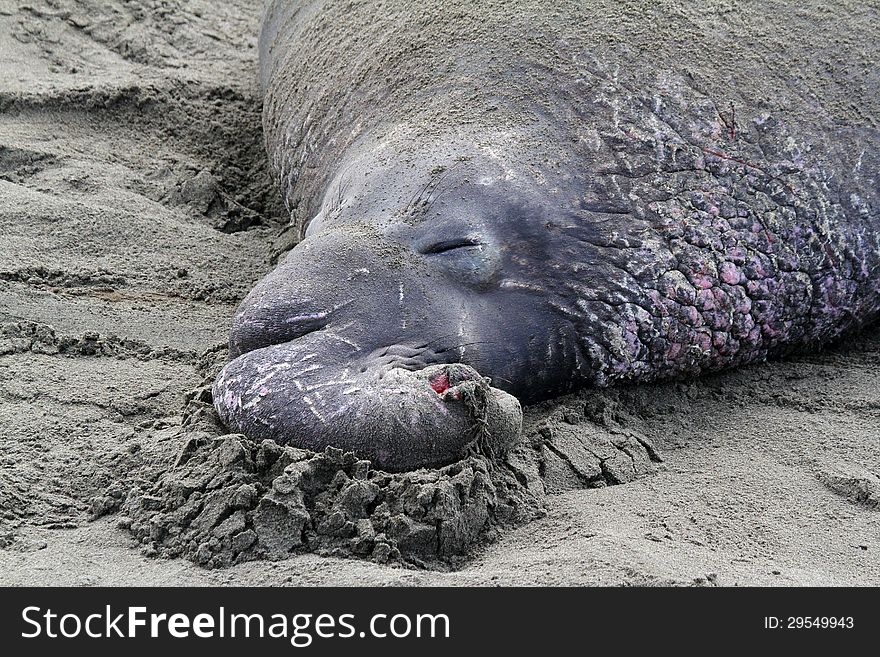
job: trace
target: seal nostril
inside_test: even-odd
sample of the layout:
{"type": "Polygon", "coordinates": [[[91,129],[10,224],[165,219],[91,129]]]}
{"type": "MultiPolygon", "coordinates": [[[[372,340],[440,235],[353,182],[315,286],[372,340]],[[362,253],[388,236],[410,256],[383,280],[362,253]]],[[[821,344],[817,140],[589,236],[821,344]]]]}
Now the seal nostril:
{"type": "Polygon", "coordinates": [[[471,238],[457,238],[438,242],[419,250],[422,255],[433,255],[440,254],[459,249],[473,247],[479,247],[483,246],[482,242],[471,238]]]}
{"type": "Polygon", "coordinates": [[[285,316],[284,307],[280,304],[276,306],[269,305],[248,307],[234,320],[230,342],[231,353],[233,357],[261,348],[277,344],[282,344],[322,329],[330,323],[330,311],[290,314],[285,316]]]}

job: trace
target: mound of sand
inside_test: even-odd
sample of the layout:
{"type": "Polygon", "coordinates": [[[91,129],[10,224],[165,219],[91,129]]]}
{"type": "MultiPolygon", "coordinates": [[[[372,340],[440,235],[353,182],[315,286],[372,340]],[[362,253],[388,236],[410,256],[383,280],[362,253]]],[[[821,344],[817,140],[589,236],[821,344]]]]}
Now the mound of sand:
{"type": "Polygon", "coordinates": [[[211,402],[210,384],[223,360],[223,350],[204,357],[203,364],[213,360],[202,386],[188,393],[177,442],[183,444],[173,463],[130,470],[126,479],[116,481],[90,502],[92,519],[118,512],[117,527],[130,530],[147,556],[186,557],[203,566],[218,567],[259,559],[282,559],[301,552],[370,559],[379,563],[397,562],[410,566],[443,569],[460,566],[476,546],[496,539],[502,529],[519,526],[543,515],[545,497],[562,491],[622,484],[653,473],[661,458],[648,438],[619,426],[603,398],[588,393],[569,399],[564,413],[553,403],[532,411],[520,439],[502,459],[477,454],[444,468],[392,474],[372,469],[370,462],[333,448],[317,454],[265,440],[258,444],[242,435],[226,435],[211,402]]]}

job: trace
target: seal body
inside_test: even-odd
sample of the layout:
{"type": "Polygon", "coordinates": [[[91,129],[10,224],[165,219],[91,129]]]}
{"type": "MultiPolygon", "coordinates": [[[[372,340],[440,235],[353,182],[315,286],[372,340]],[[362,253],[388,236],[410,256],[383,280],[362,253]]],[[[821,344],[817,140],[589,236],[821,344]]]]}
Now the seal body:
{"type": "Polygon", "coordinates": [[[302,239],[242,303],[232,324],[231,361],[215,384],[215,404],[227,425],[250,435],[317,448],[327,444],[351,448],[393,470],[449,462],[473,438],[448,418],[473,417],[472,409],[442,405],[415,421],[421,409],[436,408],[431,377],[416,373],[430,366],[461,362],[492,380],[491,403],[511,410],[502,390],[528,403],[587,385],[695,375],[823,344],[876,318],[880,309],[880,131],[880,81],[876,67],[880,34],[878,9],[865,1],[829,6],[816,1],[754,3],[732,10],[723,3],[555,2],[396,2],[383,9],[341,2],[276,0],[268,8],[260,44],[267,149],[290,212],[292,230],[302,239]],[[418,399],[402,420],[388,394],[418,399]],[[348,403],[369,393],[370,403],[348,403]]]}

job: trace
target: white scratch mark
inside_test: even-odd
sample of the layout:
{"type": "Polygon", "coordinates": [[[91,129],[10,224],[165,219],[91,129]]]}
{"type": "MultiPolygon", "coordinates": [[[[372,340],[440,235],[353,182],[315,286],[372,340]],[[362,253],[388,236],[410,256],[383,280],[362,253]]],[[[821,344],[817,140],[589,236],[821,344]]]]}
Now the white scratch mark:
{"type": "Polygon", "coordinates": [[[464,325],[462,320],[459,320],[458,329],[457,334],[460,339],[459,342],[459,358],[463,360],[465,353],[465,347],[462,340],[464,336],[464,325]]]}
{"type": "Polygon", "coordinates": [[[312,392],[312,391],[328,387],[333,386],[357,383],[357,381],[350,379],[342,379],[340,380],[336,380],[315,384],[310,385],[305,388],[307,392],[312,392]]]}
{"type": "Polygon", "coordinates": [[[398,298],[399,302],[399,306],[401,314],[401,328],[406,330],[407,324],[406,317],[404,313],[404,286],[402,280],[399,284],[399,294],[398,298]]]}
{"type": "Polygon", "coordinates": [[[501,280],[500,287],[503,289],[523,289],[538,292],[542,292],[543,288],[530,283],[508,279],[501,280]]]}
{"type": "Polygon", "coordinates": [[[321,423],[326,425],[327,421],[315,407],[313,402],[306,394],[302,399],[308,406],[310,410],[313,414],[321,423]]]}
{"type": "Polygon", "coordinates": [[[866,150],[864,147],[860,153],[858,160],[853,170],[853,172],[859,171],[861,168],[864,154],[866,150]]]}
{"type": "Polygon", "coordinates": [[[325,331],[324,335],[331,338],[338,340],[351,346],[356,349],[360,349],[360,345],[345,337],[329,331],[325,331]]]}
{"type": "Polygon", "coordinates": [[[321,312],[314,313],[308,314],[295,316],[286,318],[285,321],[287,323],[299,323],[309,321],[319,320],[327,318],[328,312],[321,312]]]}

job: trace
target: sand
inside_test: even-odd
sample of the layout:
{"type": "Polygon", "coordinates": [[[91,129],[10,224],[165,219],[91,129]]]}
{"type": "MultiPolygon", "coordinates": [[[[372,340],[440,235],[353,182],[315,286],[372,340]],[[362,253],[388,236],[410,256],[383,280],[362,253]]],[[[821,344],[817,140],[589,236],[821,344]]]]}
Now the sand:
{"type": "MultiPolygon", "coordinates": [[[[498,498],[449,536],[468,538],[443,552],[432,538],[413,551],[374,537],[363,555],[352,546],[370,532],[353,520],[354,536],[332,528],[280,553],[227,550],[244,525],[227,535],[209,523],[190,549],[144,529],[156,514],[139,515],[130,508],[181,472],[180,458],[195,435],[200,453],[231,441],[215,423],[203,389],[223,359],[227,330],[236,304],[272,265],[272,257],[290,238],[283,211],[268,176],[262,142],[256,56],[259,10],[247,2],[59,0],[0,4],[0,585],[266,585],[270,584],[437,585],[859,585],[880,583],[880,331],[875,327],[826,350],[691,381],[586,392],[526,410],[524,446],[505,461],[485,466],[490,488],[506,481],[515,514],[500,514],[498,498]]],[[[330,517],[335,500],[306,508],[306,523],[330,517]]],[[[277,486],[266,470],[248,514],[277,486]]],[[[396,525],[372,508],[352,513],[385,529],[396,525]]],[[[412,474],[420,486],[460,475],[458,471],[412,474]]],[[[361,486],[353,464],[336,486],[361,486]]],[[[451,512],[434,523],[436,531],[463,515],[451,512]]]]}

